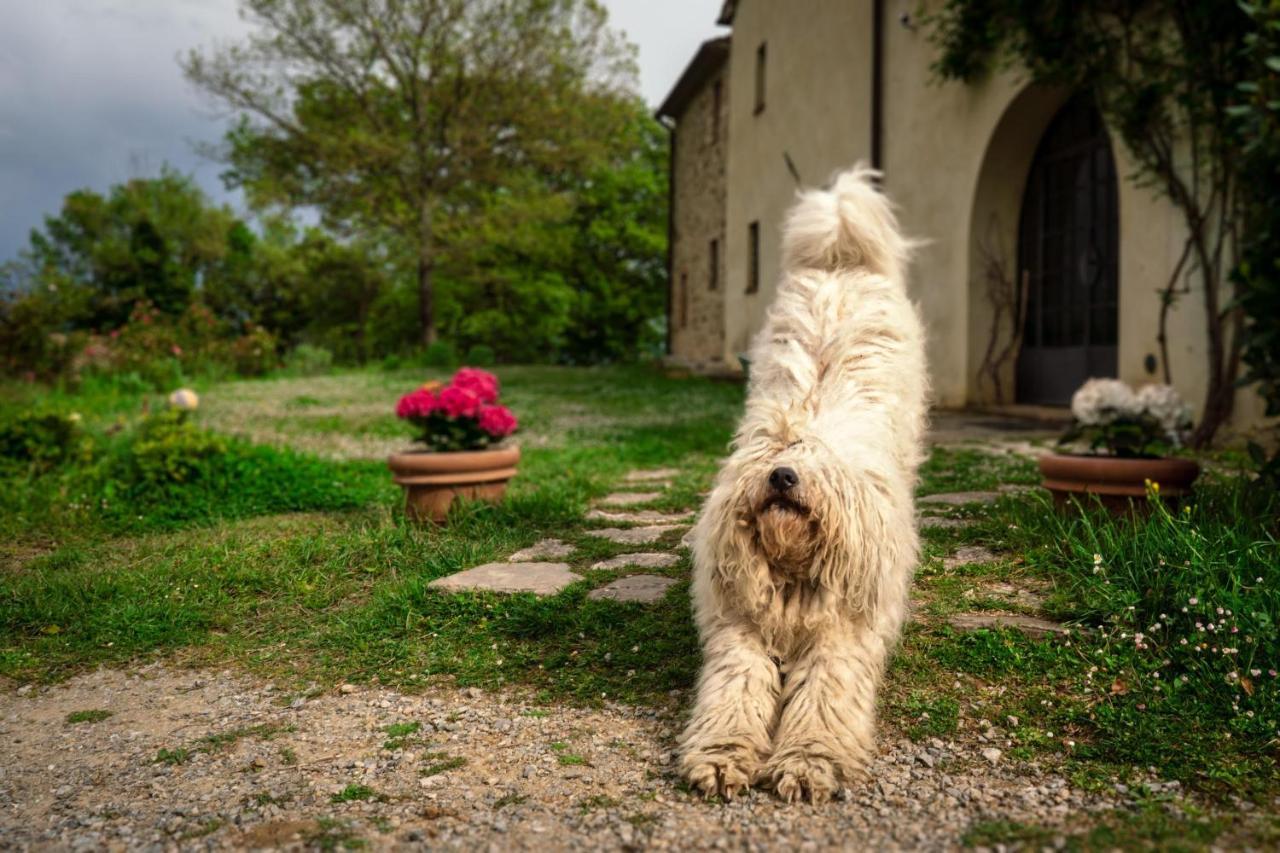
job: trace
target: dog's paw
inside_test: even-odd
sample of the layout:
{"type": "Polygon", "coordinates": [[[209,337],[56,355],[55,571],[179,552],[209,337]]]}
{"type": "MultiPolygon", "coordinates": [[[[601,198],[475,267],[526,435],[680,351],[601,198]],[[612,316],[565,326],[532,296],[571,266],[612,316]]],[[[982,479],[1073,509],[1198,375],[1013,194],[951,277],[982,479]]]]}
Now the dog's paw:
{"type": "Polygon", "coordinates": [[[806,798],[816,805],[825,802],[834,796],[840,785],[838,767],[830,760],[820,756],[796,752],[777,756],[765,767],[764,776],[769,779],[777,795],[786,802],[795,802],[806,798]]]}
{"type": "Polygon", "coordinates": [[[684,777],[692,787],[708,798],[719,795],[728,800],[748,789],[755,780],[758,769],[758,763],[751,752],[737,747],[718,749],[713,748],[693,751],[684,755],[681,760],[681,770],[684,777]]]}

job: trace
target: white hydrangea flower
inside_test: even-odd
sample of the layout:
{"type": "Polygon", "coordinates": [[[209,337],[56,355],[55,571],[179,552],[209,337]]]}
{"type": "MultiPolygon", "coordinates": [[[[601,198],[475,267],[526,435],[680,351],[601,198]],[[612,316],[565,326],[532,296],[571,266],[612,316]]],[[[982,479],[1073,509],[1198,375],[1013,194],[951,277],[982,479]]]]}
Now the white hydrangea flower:
{"type": "Polygon", "coordinates": [[[1136,398],[1142,410],[1156,420],[1171,441],[1178,443],[1183,433],[1191,426],[1192,420],[1191,409],[1182,399],[1176,390],[1172,385],[1154,383],[1143,386],[1138,392],[1136,398]]]}
{"type": "Polygon", "coordinates": [[[1073,395],[1071,403],[1071,412],[1078,422],[1087,426],[1106,425],[1125,418],[1135,418],[1142,412],[1142,408],[1131,388],[1121,380],[1106,378],[1090,378],[1073,395]]]}
{"type": "Polygon", "coordinates": [[[194,410],[198,407],[199,399],[195,391],[187,388],[182,388],[174,391],[169,395],[168,400],[169,404],[178,410],[190,411],[194,410]]]}

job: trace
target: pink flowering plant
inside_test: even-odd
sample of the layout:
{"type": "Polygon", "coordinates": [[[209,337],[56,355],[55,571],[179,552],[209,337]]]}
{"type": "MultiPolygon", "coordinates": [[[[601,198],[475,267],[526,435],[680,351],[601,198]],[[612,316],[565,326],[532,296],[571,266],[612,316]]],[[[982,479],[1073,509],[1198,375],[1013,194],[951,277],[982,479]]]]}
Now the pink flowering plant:
{"type": "Polygon", "coordinates": [[[414,426],[417,440],[431,450],[445,452],[483,449],[501,441],[518,429],[518,421],[509,408],[499,404],[499,384],[496,376],[479,368],[463,367],[456,372],[448,383],[430,382],[401,397],[396,407],[396,415],[414,426]]]}

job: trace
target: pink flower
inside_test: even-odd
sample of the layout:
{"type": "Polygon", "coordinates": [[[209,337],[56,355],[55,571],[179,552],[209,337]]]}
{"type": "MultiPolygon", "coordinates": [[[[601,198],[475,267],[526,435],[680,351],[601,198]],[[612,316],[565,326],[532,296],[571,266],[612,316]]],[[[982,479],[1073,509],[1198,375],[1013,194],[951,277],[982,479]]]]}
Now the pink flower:
{"type": "Polygon", "coordinates": [[[479,416],[479,424],[480,428],[495,438],[503,437],[511,434],[517,429],[518,425],[517,419],[509,409],[500,405],[489,405],[482,409],[479,416]]]}
{"type": "Polygon", "coordinates": [[[478,415],[483,405],[478,395],[471,389],[452,384],[442,389],[439,395],[440,409],[448,416],[452,418],[467,417],[474,417],[478,415]]]}
{"type": "Polygon", "coordinates": [[[499,385],[497,377],[490,373],[479,368],[463,367],[457,371],[451,381],[451,385],[468,390],[475,394],[481,403],[491,404],[497,402],[499,385]]]}
{"type": "Polygon", "coordinates": [[[182,351],[181,347],[174,343],[171,347],[171,351],[174,357],[179,357],[182,355],[182,351]]]}
{"type": "Polygon", "coordinates": [[[440,408],[440,403],[430,391],[425,389],[418,389],[401,397],[396,406],[396,414],[398,418],[406,419],[427,417],[434,411],[440,408]]]}

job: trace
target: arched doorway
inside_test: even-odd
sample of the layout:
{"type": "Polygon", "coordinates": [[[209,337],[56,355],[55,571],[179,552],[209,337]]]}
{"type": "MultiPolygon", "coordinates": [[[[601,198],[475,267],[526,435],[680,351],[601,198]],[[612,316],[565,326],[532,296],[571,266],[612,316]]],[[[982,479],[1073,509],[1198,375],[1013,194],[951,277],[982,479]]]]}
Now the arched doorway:
{"type": "Polygon", "coordinates": [[[1116,171],[1106,128],[1089,94],[1073,96],[1054,117],[1038,145],[1025,188],[1020,216],[1017,269],[1028,290],[1023,340],[1016,371],[1017,402],[1064,405],[1086,377],[1116,375],[1118,311],[1118,211],[1116,171]]]}

